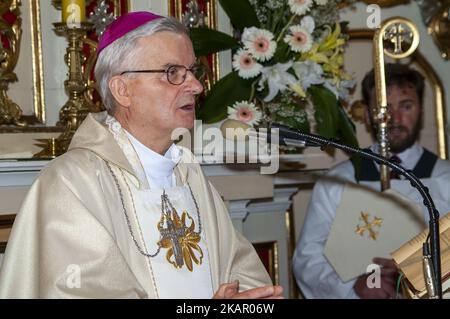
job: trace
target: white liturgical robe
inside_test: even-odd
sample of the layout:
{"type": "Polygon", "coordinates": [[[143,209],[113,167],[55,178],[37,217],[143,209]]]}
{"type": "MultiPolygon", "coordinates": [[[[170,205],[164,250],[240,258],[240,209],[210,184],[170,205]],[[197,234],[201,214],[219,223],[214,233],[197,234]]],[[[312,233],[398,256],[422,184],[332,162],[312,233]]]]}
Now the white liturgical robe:
{"type": "MultiPolygon", "coordinates": [[[[324,250],[342,195],[345,183],[355,183],[354,168],[350,161],[345,161],[331,169],[327,174],[316,183],[310,200],[305,221],[293,258],[293,269],[298,285],[306,298],[359,298],[353,289],[356,279],[343,282],[324,255],[324,250]]],[[[428,188],[435,204],[441,215],[450,212],[450,162],[438,159],[435,164],[430,178],[420,179],[428,188]]],[[[416,189],[412,187],[407,180],[391,180],[391,187],[405,197],[419,204],[423,207],[422,198],[416,189]]],[[[416,143],[411,147],[398,155],[404,168],[412,170],[416,165],[424,152],[423,148],[416,143]]],[[[380,189],[380,181],[370,182],[361,181],[360,184],[375,189],[380,189]]],[[[424,208],[423,212],[424,220],[428,223],[428,213],[424,208]]],[[[351,247],[342,247],[342,249],[351,249],[351,247]]],[[[373,145],[372,150],[377,151],[373,145]]]]}
{"type": "MultiPolygon", "coordinates": [[[[168,193],[180,215],[185,208],[193,219],[197,232],[200,216],[202,227],[202,245],[204,271],[201,275],[203,281],[200,296],[186,291],[198,289],[196,282],[179,282],[180,293],[173,291],[174,284],[153,269],[158,265],[140,253],[138,247],[144,247],[152,254],[155,247],[145,247],[154,241],[147,228],[155,227],[156,215],[153,220],[138,219],[134,205],[145,206],[145,202],[134,203],[136,193],[150,191],[144,169],[135,170],[137,163],[131,163],[139,157],[129,158],[124,153],[133,154],[132,149],[124,152],[108,128],[105,113],[89,114],[72,139],[69,151],[54,160],[43,170],[31,187],[17,216],[9,239],[0,273],[0,298],[149,298],[168,297],[191,298],[210,295],[217,290],[220,284],[239,280],[240,291],[271,284],[270,278],[251,244],[235,230],[223,201],[212,185],[206,181],[200,167],[189,150],[182,149],[181,158],[174,168],[176,186],[183,190],[179,195],[168,193]],[[192,194],[186,192],[188,184],[192,188],[192,194]],[[190,202],[189,195],[196,199],[190,202]],[[198,210],[194,208],[196,201],[198,210]]],[[[161,249],[160,257],[165,257],[168,249],[161,249]]],[[[152,203],[153,207],[147,207],[153,214],[157,203],[152,203]]],[[[186,276],[193,274],[181,268],[186,276]]],[[[131,148],[132,143],[124,143],[131,148]]],[[[194,263],[194,271],[198,265],[194,263]]]]}

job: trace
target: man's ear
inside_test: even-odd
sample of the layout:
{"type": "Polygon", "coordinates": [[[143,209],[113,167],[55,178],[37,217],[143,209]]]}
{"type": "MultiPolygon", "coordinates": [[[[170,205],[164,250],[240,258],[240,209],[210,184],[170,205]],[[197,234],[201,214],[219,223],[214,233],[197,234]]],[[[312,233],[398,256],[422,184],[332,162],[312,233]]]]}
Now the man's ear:
{"type": "Polygon", "coordinates": [[[128,108],[131,104],[131,101],[127,83],[125,79],[118,75],[111,78],[108,84],[110,89],[111,93],[120,106],[128,108]]]}

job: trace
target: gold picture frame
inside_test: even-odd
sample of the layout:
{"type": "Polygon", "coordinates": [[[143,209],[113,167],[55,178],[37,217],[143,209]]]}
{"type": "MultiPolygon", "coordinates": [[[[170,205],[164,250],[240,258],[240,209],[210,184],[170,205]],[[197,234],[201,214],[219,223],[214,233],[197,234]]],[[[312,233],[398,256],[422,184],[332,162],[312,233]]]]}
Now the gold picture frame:
{"type": "MultiPolygon", "coordinates": [[[[25,96],[32,100],[32,105],[27,111],[32,111],[22,116],[20,120],[25,122],[27,126],[23,127],[4,125],[0,126],[0,133],[7,132],[24,132],[29,131],[31,126],[36,124],[40,125],[45,123],[46,115],[45,104],[44,81],[42,55],[42,35],[40,15],[41,5],[41,0],[31,0],[20,2],[15,2],[10,6],[20,5],[20,17],[23,22],[30,22],[26,25],[23,25],[19,31],[23,33],[20,45],[20,50],[18,50],[18,64],[14,73],[18,73],[16,70],[21,68],[26,69],[31,69],[31,82],[26,85],[32,87],[29,96],[25,96]],[[27,43],[28,36],[31,42],[27,43]],[[28,49],[32,52],[27,52],[25,49],[28,49]],[[26,56],[24,52],[30,53],[26,56]]],[[[19,107],[24,111],[23,105],[19,102],[19,107]]],[[[18,74],[19,82],[21,79],[20,73],[18,74]]],[[[9,86],[9,90],[13,87],[14,84],[9,86]]],[[[11,97],[13,101],[15,97],[11,97]]]]}
{"type": "Polygon", "coordinates": [[[0,215],[0,254],[3,254],[5,251],[9,237],[16,215],[17,214],[10,214],[6,215],[0,215]]]}
{"type": "Polygon", "coordinates": [[[279,273],[278,250],[278,243],[275,241],[271,241],[269,242],[253,243],[253,247],[254,247],[257,253],[266,269],[272,281],[275,285],[279,285],[279,273]]]}
{"type": "Polygon", "coordinates": [[[411,1],[409,0],[363,0],[361,1],[369,5],[371,4],[375,4],[380,6],[381,7],[389,7],[398,5],[403,4],[409,3],[411,1]]]}

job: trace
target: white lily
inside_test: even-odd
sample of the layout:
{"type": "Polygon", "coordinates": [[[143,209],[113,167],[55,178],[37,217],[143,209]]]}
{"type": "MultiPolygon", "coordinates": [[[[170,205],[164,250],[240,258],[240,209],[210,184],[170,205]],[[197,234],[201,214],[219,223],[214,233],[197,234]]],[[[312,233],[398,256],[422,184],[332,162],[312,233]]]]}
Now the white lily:
{"type": "Polygon", "coordinates": [[[319,64],[310,60],[306,60],[308,61],[296,62],[293,65],[293,69],[302,86],[305,91],[312,85],[322,84],[325,80],[323,76],[323,70],[319,64]]]}
{"type": "Polygon", "coordinates": [[[268,102],[274,99],[278,93],[284,91],[288,86],[293,85],[297,82],[294,76],[286,71],[293,65],[292,61],[283,64],[282,63],[278,63],[272,66],[264,67],[261,71],[262,76],[258,84],[259,84],[258,90],[262,90],[264,87],[264,83],[267,81],[269,89],[269,93],[264,99],[265,102],[268,102]]]}

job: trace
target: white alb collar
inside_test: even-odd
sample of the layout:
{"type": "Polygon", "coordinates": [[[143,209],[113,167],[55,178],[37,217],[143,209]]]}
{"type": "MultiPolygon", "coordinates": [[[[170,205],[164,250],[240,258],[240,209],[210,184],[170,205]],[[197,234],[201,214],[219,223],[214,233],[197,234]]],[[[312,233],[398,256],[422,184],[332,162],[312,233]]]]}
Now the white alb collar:
{"type": "Polygon", "coordinates": [[[158,178],[171,176],[175,167],[181,159],[181,150],[173,143],[163,156],[144,145],[128,132],[125,130],[126,133],[134,147],[136,152],[137,153],[145,172],[148,177],[154,177],[158,178]]]}

